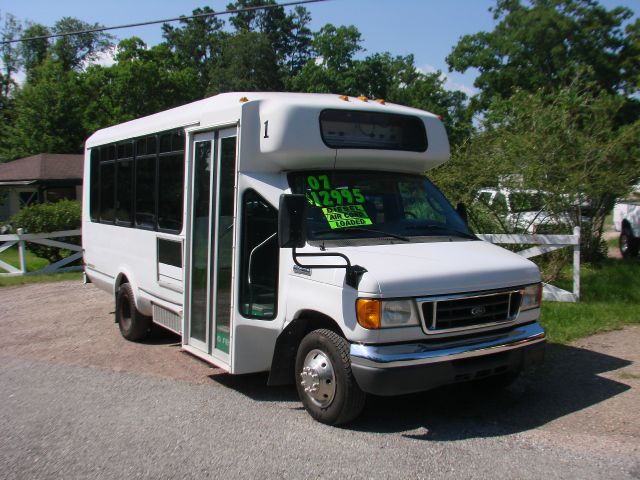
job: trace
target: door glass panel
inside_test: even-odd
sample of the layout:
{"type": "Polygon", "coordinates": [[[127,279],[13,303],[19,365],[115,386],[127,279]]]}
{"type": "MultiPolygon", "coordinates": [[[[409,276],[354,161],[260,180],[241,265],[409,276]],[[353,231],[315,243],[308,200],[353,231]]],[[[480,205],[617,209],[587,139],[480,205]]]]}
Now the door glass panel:
{"type": "Polygon", "coordinates": [[[191,294],[190,327],[190,337],[206,343],[208,274],[210,211],[210,181],[212,170],[211,141],[195,142],[193,193],[193,216],[191,294]]]}
{"type": "Polygon", "coordinates": [[[229,353],[229,336],[231,293],[231,279],[233,232],[233,224],[235,189],[235,163],[236,137],[227,137],[220,140],[220,155],[218,229],[218,256],[216,264],[217,270],[216,312],[215,348],[224,352],[229,353]]]}
{"type": "Polygon", "coordinates": [[[276,314],[279,258],[279,249],[277,239],[278,211],[253,190],[249,190],[244,193],[242,201],[241,239],[240,244],[241,250],[239,308],[243,316],[247,318],[255,318],[263,320],[274,319],[276,314]]]}

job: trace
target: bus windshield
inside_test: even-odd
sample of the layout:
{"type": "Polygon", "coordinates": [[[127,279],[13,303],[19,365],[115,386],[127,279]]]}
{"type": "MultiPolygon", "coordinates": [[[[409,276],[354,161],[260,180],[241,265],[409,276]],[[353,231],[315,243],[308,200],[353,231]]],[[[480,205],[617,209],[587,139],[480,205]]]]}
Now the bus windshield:
{"type": "Polygon", "coordinates": [[[406,241],[416,241],[418,237],[454,236],[466,238],[473,238],[464,222],[439,190],[425,176],[375,171],[351,171],[328,170],[298,172],[289,174],[289,182],[293,192],[306,195],[309,204],[306,227],[308,240],[339,240],[351,238],[390,238],[406,241]]]}

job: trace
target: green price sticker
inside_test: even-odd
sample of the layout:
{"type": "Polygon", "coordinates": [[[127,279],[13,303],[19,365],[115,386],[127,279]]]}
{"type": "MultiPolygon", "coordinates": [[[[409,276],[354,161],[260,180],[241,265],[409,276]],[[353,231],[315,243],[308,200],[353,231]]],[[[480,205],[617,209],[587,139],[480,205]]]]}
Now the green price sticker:
{"type": "Polygon", "coordinates": [[[311,205],[329,207],[334,206],[355,204],[353,203],[361,204],[365,202],[365,198],[358,188],[350,189],[342,188],[339,189],[315,191],[311,191],[306,194],[308,200],[311,205]]]}
{"type": "Polygon", "coordinates": [[[372,220],[370,219],[362,205],[347,205],[345,206],[338,206],[322,208],[323,213],[328,222],[331,229],[347,228],[373,224],[372,220]]]}

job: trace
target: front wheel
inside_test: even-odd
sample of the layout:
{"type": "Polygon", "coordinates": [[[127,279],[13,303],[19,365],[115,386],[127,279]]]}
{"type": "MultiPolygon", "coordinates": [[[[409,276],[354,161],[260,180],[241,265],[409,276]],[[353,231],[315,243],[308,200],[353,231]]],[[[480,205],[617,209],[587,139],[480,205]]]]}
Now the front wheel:
{"type": "Polygon", "coordinates": [[[635,258],[638,254],[639,246],[639,239],[635,238],[632,233],[628,227],[623,227],[620,236],[619,241],[619,245],[620,251],[622,255],[625,259],[635,258]]]}
{"type": "Polygon", "coordinates": [[[298,348],[295,367],[296,375],[296,385],[299,396],[304,406],[310,415],[319,422],[331,425],[337,425],[347,423],[357,417],[362,411],[365,401],[365,393],[361,391],[352,374],[349,355],[349,344],[345,339],[331,330],[321,329],[310,332],[304,337],[298,348]]]}
{"type": "Polygon", "coordinates": [[[117,322],[122,336],[128,340],[133,341],[138,341],[142,340],[147,336],[151,326],[151,318],[140,313],[137,309],[135,304],[135,300],[132,288],[129,283],[125,283],[120,286],[116,295],[116,309],[115,313],[117,322]]]}

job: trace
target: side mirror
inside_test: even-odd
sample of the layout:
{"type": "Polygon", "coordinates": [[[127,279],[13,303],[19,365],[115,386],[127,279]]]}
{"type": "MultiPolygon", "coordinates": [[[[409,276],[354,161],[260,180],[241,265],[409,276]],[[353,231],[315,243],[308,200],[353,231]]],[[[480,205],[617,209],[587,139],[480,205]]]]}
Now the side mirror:
{"type": "Polygon", "coordinates": [[[463,203],[458,203],[456,207],[456,211],[466,224],[468,223],[467,206],[463,203]]]}
{"type": "Polygon", "coordinates": [[[299,248],[304,247],[306,240],[304,229],[305,210],[308,202],[306,196],[302,194],[281,194],[279,202],[278,225],[278,242],[280,248],[299,248]]]}

